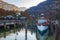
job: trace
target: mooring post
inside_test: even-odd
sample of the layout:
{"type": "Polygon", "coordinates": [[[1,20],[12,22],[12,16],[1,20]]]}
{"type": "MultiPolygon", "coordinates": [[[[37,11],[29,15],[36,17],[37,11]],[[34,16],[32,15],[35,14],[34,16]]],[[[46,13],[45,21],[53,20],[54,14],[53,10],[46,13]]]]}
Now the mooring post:
{"type": "Polygon", "coordinates": [[[14,28],[16,28],[16,23],[14,21],[14,28]]]}
{"type": "Polygon", "coordinates": [[[26,25],[25,34],[25,40],[27,40],[27,24],[24,25],[26,25]]]}
{"type": "Polygon", "coordinates": [[[25,40],[27,40],[27,20],[26,18],[25,27],[25,40]]]}
{"type": "Polygon", "coordinates": [[[7,26],[7,29],[11,28],[9,27],[11,26],[7,26]]]}
{"type": "Polygon", "coordinates": [[[51,21],[51,29],[52,35],[54,32],[54,28],[53,30],[54,22],[55,21],[51,21]]]}
{"type": "Polygon", "coordinates": [[[37,33],[37,26],[36,28],[36,35],[37,33]]]}
{"type": "Polygon", "coordinates": [[[5,31],[3,34],[4,35],[4,39],[6,40],[6,35],[7,35],[5,31]]]}
{"type": "Polygon", "coordinates": [[[6,21],[4,21],[4,27],[5,31],[7,26],[6,25],[6,21]]]}
{"type": "Polygon", "coordinates": [[[58,40],[58,23],[59,25],[58,21],[55,21],[55,29],[54,36],[54,40],[58,40]]]}

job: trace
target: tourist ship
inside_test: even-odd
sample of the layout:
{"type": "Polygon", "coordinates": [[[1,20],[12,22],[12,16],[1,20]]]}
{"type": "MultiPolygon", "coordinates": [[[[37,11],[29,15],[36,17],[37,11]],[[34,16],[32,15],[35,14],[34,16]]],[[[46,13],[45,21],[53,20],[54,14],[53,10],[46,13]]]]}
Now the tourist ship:
{"type": "Polygon", "coordinates": [[[38,32],[41,34],[39,35],[43,35],[48,32],[48,18],[45,18],[43,13],[42,15],[41,13],[41,17],[37,19],[37,26],[38,32]]]}

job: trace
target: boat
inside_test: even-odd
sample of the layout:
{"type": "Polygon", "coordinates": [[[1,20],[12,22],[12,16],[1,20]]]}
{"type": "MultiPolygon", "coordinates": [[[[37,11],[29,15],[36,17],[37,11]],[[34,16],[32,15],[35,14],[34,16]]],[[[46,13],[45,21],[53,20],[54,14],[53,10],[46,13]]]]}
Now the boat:
{"type": "Polygon", "coordinates": [[[36,23],[38,31],[42,37],[46,32],[47,34],[48,28],[48,19],[46,18],[42,15],[41,17],[37,19],[37,25],[36,23]]]}

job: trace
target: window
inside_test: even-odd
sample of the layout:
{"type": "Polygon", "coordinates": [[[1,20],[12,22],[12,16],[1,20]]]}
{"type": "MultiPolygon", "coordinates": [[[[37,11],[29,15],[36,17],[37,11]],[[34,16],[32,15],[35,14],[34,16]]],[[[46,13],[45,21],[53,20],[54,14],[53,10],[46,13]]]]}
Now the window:
{"type": "Polygon", "coordinates": [[[39,19],[41,20],[38,20],[38,24],[41,24],[46,22],[48,20],[43,19],[39,19]]]}

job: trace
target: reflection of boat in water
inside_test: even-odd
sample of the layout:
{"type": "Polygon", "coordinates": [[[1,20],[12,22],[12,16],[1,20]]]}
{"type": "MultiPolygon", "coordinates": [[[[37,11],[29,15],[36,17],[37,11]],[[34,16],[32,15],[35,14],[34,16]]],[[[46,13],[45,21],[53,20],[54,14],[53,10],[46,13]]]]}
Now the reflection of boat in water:
{"type": "Polygon", "coordinates": [[[38,30],[41,36],[42,35],[43,36],[48,30],[48,26],[46,26],[40,25],[42,26],[37,26],[38,28],[38,30]]]}
{"type": "Polygon", "coordinates": [[[37,34],[40,34],[38,35],[40,39],[40,40],[44,40],[48,34],[48,19],[43,16],[43,13],[42,16],[40,18],[38,18],[36,26],[37,25],[37,29],[38,29],[38,31],[37,34]],[[40,35],[40,36],[39,35],[40,35]]]}
{"type": "Polygon", "coordinates": [[[38,30],[36,36],[37,40],[47,40],[48,38],[48,31],[42,36],[39,32],[38,30]]]}

